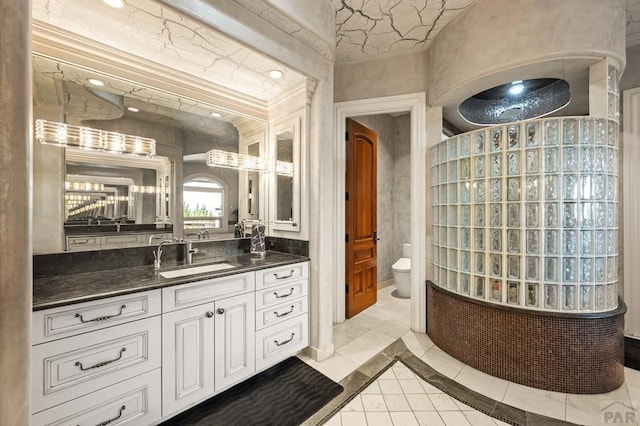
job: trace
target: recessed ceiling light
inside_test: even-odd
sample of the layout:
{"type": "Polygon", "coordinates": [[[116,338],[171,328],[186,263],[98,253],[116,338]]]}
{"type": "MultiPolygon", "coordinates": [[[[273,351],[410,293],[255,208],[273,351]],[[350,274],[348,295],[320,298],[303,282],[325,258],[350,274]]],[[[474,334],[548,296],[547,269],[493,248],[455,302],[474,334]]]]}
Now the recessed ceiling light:
{"type": "Polygon", "coordinates": [[[103,0],[104,3],[109,6],[115,8],[122,8],[124,5],[124,1],[122,0],[103,0]]]}
{"type": "Polygon", "coordinates": [[[210,115],[215,118],[219,118],[222,117],[222,114],[218,112],[211,112],[210,115]]]}
{"type": "Polygon", "coordinates": [[[127,110],[131,112],[139,112],[140,110],[138,108],[132,107],[128,107],[127,110]]]}
{"type": "Polygon", "coordinates": [[[524,85],[522,84],[522,80],[518,80],[511,83],[511,85],[509,88],[509,93],[512,95],[517,95],[521,94],[524,90],[524,85]]]}
{"type": "Polygon", "coordinates": [[[284,75],[284,74],[281,70],[273,69],[275,70],[270,70],[268,73],[270,78],[277,80],[281,79],[284,75]]]}
{"type": "Polygon", "coordinates": [[[102,86],[105,84],[101,80],[93,78],[90,78],[86,80],[91,84],[95,86],[102,86]]]}

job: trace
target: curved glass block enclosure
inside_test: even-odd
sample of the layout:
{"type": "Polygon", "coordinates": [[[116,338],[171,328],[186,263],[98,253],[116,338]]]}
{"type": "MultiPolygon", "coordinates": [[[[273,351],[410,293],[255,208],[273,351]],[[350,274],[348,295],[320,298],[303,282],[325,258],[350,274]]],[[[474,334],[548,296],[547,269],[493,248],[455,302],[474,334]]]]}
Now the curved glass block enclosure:
{"type": "Polygon", "coordinates": [[[592,117],[564,117],[519,122],[483,129],[452,137],[431,148],[431,182],[433,218],[433,282],[439,286],[468,297],[499,304],[535,310],[586,312],[608,311],[617,308],[618,212],[618,123],[612,119],[592,117]]]}

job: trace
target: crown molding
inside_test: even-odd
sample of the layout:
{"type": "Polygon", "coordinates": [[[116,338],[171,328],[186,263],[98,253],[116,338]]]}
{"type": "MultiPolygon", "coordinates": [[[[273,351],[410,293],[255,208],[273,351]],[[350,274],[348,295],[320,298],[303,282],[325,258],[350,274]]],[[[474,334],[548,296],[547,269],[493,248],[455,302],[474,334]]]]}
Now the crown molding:
{"type": "Polygon", "coordinates": [[[34,19],[32,23],[32,47],[35,54],[71,64],[99,73],[172,94],[234,114],[264,121],[268,120],[267,102],[259,99],[173,69],[168,66],[147,60],[113,48],[93,40],[34,19]]]}

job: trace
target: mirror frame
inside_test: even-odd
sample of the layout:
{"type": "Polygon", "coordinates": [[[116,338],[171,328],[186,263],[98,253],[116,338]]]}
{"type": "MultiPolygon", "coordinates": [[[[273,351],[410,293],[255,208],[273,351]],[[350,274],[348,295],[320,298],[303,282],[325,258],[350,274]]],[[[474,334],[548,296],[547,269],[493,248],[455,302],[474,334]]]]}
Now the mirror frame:
{"type": "Polygon", "coordinates": [[[300,191],[300,170],[301,120],[300,116],[297,115],[275,123],[272,127],[270,149],[270,159],[277,160],[277,135],[281,132],[287,130],[292,129],[293,139],[293,151],[292,160],[294,169],[293,176],[292,211],[293,209],[292,219],[286,221],[277,219],[277,176],[275,172],[271,173],[270,186],[270,209],[271,226],[273,230],[279,231],[300,232],[301,228],[300,223],[301,214],[300,191]]]}

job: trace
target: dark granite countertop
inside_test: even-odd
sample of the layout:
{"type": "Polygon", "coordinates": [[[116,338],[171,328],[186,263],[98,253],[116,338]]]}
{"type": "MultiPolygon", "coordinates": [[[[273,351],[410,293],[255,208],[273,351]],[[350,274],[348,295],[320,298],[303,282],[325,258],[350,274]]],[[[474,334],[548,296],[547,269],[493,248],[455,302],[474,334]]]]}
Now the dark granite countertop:
{"type": "Polygon", "coordinates": [[[142,266],[107,270],[49,277],[35,279],[33,283],[33,311],[40,310],[109,297],[149,290],[212,278],[220,277],[278,266],[307,261],[307,257],[273,251],[267,251],[266,257],[262,259],[256,258],[248,253],[223,258],[207,259],[200,259],[192,265],[169,265],[156,270],[151,266],[142,266]],[[159,272],[186,268],[222,262],[232,264],[236,268],[218,271],[173,278],[164,278],[160,276],[159,272]]]}

